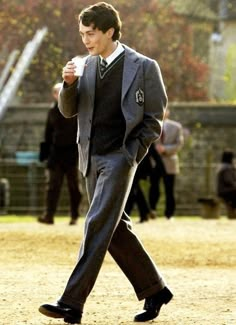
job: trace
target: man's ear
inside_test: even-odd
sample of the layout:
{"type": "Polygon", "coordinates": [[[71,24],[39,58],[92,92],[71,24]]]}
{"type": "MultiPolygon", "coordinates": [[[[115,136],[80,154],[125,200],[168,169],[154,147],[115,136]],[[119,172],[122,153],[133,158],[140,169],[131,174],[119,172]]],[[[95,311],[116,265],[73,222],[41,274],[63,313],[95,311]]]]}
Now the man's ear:
{"type": "Polygon", "coordinates": [[[109,29],[108,29],[106,33],[109,38],[112,38],[115,31],[116,30],[112,27],[109,29]]]}

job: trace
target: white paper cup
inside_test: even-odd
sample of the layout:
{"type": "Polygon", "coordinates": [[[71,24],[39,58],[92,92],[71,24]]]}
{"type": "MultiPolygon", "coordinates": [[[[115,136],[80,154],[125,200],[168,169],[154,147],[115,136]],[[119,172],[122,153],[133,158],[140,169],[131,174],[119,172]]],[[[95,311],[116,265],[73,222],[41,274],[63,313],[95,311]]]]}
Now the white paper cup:
{"type": "Polygon", "coordinates": [[[76,66],[76,69],[74,75],[77,76],[81,77],[82,76],[84,72],[85,63],[85,59],[84,57],[76,56],[78,57],[74,57],[72,60],[76,66]]]}

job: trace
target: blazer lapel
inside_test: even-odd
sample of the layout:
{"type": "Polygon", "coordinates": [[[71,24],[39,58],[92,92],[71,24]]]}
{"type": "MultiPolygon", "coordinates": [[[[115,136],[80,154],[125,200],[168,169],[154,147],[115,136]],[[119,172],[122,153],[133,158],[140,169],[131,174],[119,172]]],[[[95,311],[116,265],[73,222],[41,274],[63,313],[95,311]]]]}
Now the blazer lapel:
{"type": "Polygon", "coordinates": [[[137,72],[139,66],[136,61],[138,59],[137,58],[134,54],[135,52],[126,47],[125,46],[125,51],[126,51],[125,55],[124,64],[123,78],[122,89],[122,102],[133,81],[137,72]]]}
{"type": "Polygon", "coordinates": [[[91,107],[95,106],[94,105],[95,87],[96,78],[97,62],[97,57],[90,57],[88,61],[85,63],[87,64],[85,77],[86,81],[86,86],[88,89],[89,97],[90,95],[91,107]]]}
{"type": "MultiPolygon", "coordinates": [[[[137,62],[137,56],[136,56],[134,51],[125,46],[124,45],[125,49],[126,53],[125,52],[124,67],[123,77],[122,88],[122,96],[121,100],[123,101],[123,100],[133,81],[137,72],[139,66],[137,62]]],[[[95,88],[96,76],[97,62],[97,58],[96,56],[94,57],[90,57],[87,62],[86,72],[87,72],[85,75],[86,83],[87,88],[88,86],[90,97],[92,108],[94,104],[95,88]]]]}

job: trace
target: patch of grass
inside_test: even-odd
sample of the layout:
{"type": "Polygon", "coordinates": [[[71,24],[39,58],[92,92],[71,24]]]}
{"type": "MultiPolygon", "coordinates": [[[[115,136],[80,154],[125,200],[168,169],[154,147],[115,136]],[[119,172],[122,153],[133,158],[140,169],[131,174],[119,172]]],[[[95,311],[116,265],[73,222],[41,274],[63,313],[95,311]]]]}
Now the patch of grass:
{"type": "MultiPolygon", "coordinates": [[[[19,223],[34,222],[38,219],[37,218],[36,216],[24,215],[0,215],[0,224],[3,223],[19,223]]],[[[186,220],[191,221],[189,220],[194,221],[202,219],[202,217],[198,216],[176,216],[175,219],[175,221],[182,221],[186,220]]],[[[55,218],[55,222],[66,222],[69,220],[69,216],[56,216],[55,218]]],[[[139,220],[139,219],[138,215],[135,214],[130,216],[133,222],[135,222],[139,220]]],[[[164,220],[165,218],[163,217],[159,217],[155,220],[164,220]]],[[[79,217],[82,218],[80,217],[84,218],[84,216],[79,217]]]]}
{"type": "Polygon", "coordinates": [[[0,223],[7,223],[24,222],[35,222],[36,217],[32,216],[18,215],[0,215],[0,223]]]}
{"type": "MultiPolygon", "coordinates": [[[[37,219],[37,217],[36,216],[24,215],[0,215],[0,224],[3,223],[20,223],[33,222],[35,223],[37,219]]],[[[70,219],[69,218],[68,216],[59,216],[55,218],[56,223],[57,222],[60,221],[64,222],[70,219]]]]}

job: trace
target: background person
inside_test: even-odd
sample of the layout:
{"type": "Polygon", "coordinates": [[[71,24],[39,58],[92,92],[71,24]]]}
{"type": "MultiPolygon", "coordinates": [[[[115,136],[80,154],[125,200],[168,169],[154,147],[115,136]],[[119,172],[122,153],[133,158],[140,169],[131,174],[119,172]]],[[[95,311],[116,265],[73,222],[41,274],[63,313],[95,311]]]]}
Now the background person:
{"type": "Polygon", "coordinates": [[[217,176],[217,193],[218,195],[224,202],[225,203],[228,215],[231,218],[236,218],[236,168],[234,164],[234,152],[230,149],[226,149],[222,154],[221,163],[217,176]]]}
{"type": "Polygon", "coordinates": [[[170,112],[168,107],[165,112],[162,133],[159,141],[155,144],[155,148],[161,160],[157,157],[155,160],[155,165],[152,174],[151,178],[151,182],[149,192],[149,201],[151,209],[155,214],[157,204],[158,204],[161,192],[160,191],[160,183],[162,179],[165,193],[165,209],[164,214],[167,219],[171,219],[174,215],[176,206],[175,195],[175,184],[176,176],[179,172],[179,158],[178,153],[182,147],[184,142],[183,129],[181,124],[173,120],[169,119],[170,112]]]}
{"type": "Polygon", "coordinates": [[[49,110],[46,123],[45,132],[45,140],[41,146],[40,159],[42,161],[47,160],[46,179],[46,193],[45,210],[43,216],[38,218],[38,222],[48,224],[54,224],[54,217],[58,203],[64,177],[66,175],[69,194],[70,204],[70,217],[71,215],[70,225],[76,224],[79,214],[79,206],[82,196],[79,187],[78,153],[78,148],[76,143],[77,127],[77,121],[76,117],[69,119],[63,117],[58,108],[58,98],[59,92],[62,86],[62,83],[58,83],[53,86],[52,92],[55,102],[53,107],[49,110]]]}
{"type": "Polygon", "coordinates": [[[150,209],[149,204],[144,193],[141,185],[141,181],[149,179],[151,171],[151,163],[149,155],[149,153],[147,153],[147,154],[141,162],[138,167],[136,172],[131,190],[126,204],[125,211],[128,215],[130,215],[133,209],[135,204],[136,204],[138,209],[139,215],[139,222],[142,223],[147,221],[151,218],[154,218],[150,209]]]}
{"type": "Polygon", "coordinates": [[[161,274],[133,231],[131,221],[124,210],[138,164],[144,157],[151,143],[157,139],[161,132],[161,123],[167,102],[167,98],[159,66],[155,61],[136,52],[118,41],[121,34],[121,23],[118,12],[109,4],[101,2],[84,9],[79,16],[79,30],[83,43],[89,52],[84,73],[79,79],[74,75],[76,66],[73,61],[69,61],[63,69],[64,84],[60,94],[59,106],[62,113],[67,117],[78,116],[78,135],[79,163],[80,169],[85,177],[89,201],[89,208],[86,216],[84,237],[80,250],[78,261],[70,277],[62,295],[56,304],[43,304],[38,310],[48,317],[61,318],[70,323],[80,323],[85,303],[95,283],[107,251],[111,254],[132,285],[139,300],[145,299],[144,310],[135,316],[134,320],[138,322],[151,320],[157,317],[163,304],[169,303],[173,296],[161,274]]]}

